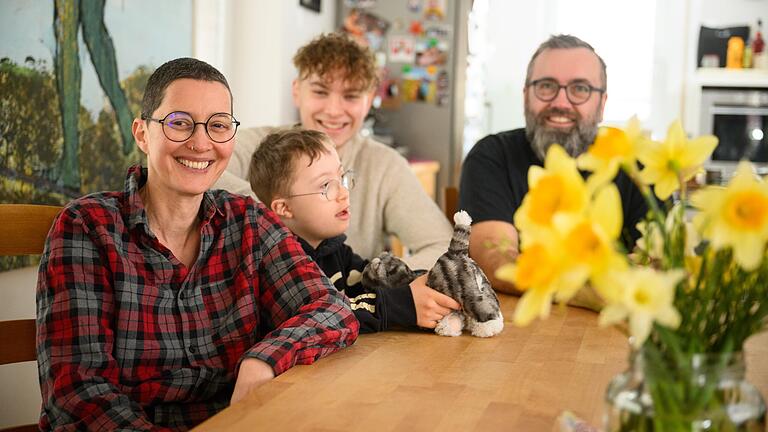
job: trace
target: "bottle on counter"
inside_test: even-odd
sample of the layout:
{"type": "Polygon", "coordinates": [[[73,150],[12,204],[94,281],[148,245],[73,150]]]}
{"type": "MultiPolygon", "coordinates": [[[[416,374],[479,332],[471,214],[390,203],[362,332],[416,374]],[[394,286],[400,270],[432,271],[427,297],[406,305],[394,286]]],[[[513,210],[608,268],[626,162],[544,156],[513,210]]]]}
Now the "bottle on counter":
{"type": "Polygon", "coordinates": [[[753,54],[758,54],[763,53],[765,44],[762,35],[762,20],[758,19],[756,33],[752,41],[753,54]]]}
{"type": "Polygon", "coordinates": [[[762,32],[762,20],[758,19],[756,32],[754,37],[753,37],[751,46],[752,48],[752,62],[754,68],[764,69],[768,69],[768,57],[766,57],[765,47],[765,43],[763,39],[762,32]]]}
{"type": "Polygon", "coordinates": [[[753,57],[752,42],[755,36],[748,36],[744,41],[744,46],[742,56],[742,69],[748,69],[753,67],[753,57]]]}
{"type": "Polygon", "coordinates": [[[729,38],[727,46],[727,51],[726,68],[733,69],[738,69],[742,68],[743,60],[744,45],[744,41],[741,37],[737,36],[733,36],[729,38]]]}
{"type": "Polygon", "coordinates": [[[742,59],[742,66],[744,69],[748,69],[753,67],[753,52],[752,48],[749,43],[746,43],[744,49],[742,59]]]}

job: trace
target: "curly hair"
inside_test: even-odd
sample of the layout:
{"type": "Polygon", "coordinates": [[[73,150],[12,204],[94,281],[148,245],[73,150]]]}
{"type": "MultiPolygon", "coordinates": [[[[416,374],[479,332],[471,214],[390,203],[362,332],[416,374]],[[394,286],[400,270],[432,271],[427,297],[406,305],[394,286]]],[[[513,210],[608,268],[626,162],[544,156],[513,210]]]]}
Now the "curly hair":
{"type": "Polygon", "coordinates": [[[323,154],[327,154],[334,145],[330,138],[322,132],[294,127],[292,128],[279,130],[268,135],[263,139],[252,156],[249,171],[249,180],[253,190],[261,201],[268,207],[277,196],[288,195],[296,170],[296,164],[304,154],[309,158],[310,164],[317,160],[323,154]]]}
{"type": "Polygon", "coordinates": [[[369,48],[361,46],[343,33],[322,34],[298,50],[293,58],[293,62],[299,73],[299,79],[303,80],[314,74],[326,81],[335,77],[332,75],[340,71],[345,80],[363,90],[370,90],[378,86],[378,78],[373,54],[369,48]]]}

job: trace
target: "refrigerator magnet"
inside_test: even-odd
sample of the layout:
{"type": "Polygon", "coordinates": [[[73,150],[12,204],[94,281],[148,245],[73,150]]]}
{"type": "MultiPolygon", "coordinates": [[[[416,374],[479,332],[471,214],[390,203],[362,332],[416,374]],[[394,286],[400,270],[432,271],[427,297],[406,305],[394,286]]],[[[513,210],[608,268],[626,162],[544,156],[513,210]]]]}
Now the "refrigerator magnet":
{"type": "Polygon", "coordinates": [[[422,21],[417,20],[413,20],[410,24],[409,29],[408,28],[409,33],[415,36],[421,36],[424,32],[424,27],[421,22],[422,21]]]}
{"type": "Polygon", "coordinates": [[[445,0],[426,0],[424,11],[424,18],[428,20],[442,21],[445,17],[446,4],[445,0]]]}
{"type": "Polygon", "coordinates": [[[415,43],[413,37],[409,36],[400,36],[393,35],[388,38],[388,53],[389,61],[395,63],[413,63],[415,58],[415,43]]]}
{"type": "Polygon", "coordinates": [[[448,104],[449,100],[450,93],[450,89],[448,75],[447,71],[443,70],[444,71],[439,72],[436,79],[436,105],[440,106],[444,106],[448,104]]]}

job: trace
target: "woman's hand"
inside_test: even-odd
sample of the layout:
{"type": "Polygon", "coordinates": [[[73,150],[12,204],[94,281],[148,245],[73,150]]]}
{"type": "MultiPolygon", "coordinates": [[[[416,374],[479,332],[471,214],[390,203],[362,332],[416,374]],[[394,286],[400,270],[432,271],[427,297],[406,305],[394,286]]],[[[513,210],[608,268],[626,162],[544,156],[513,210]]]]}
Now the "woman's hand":
{"type": "Polygon", "coordinates": [[[417,319],[417,325],[424,328],[435,328],[438,321],[453,310],[461,310],[460,304],[453,299],[431,288],[426,285],[427,273],[413,280],[409,285],[413,296],[417,319]]]}
{"type": "Polygon", "coordinates": [[[264,361],[252,358],[247,358],[241,362],[238,375],[230,402],[231,405],[244,398],[249,392],[274,378],[275,374],[271,366],[264,361]]]}

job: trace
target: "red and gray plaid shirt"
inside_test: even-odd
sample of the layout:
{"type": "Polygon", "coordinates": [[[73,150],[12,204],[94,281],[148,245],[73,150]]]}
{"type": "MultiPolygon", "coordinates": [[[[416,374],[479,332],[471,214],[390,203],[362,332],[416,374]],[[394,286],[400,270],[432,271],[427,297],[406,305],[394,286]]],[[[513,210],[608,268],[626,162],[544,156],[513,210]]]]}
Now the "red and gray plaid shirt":
{"type": "Polygon", "coordinates": [[[296,364],[308,364],[356,341],[359,326],[343,294],[337,291],[272,212],[251,199],[219,191],[205,192],[201,207],[201,241],[198,259],[189,270],[151,232],[138,190],[146,182],[146,171],[137,166],[129,170],[125,192],[96,193],[71,202],[62,212],[52,226],[40,265],[37,292],[37,343],[39,374],[43,400],[40,423],[42,430],[190,428],[228,405],[240,360],[247,357],[264,360],[279,374],[296,364]]]}

